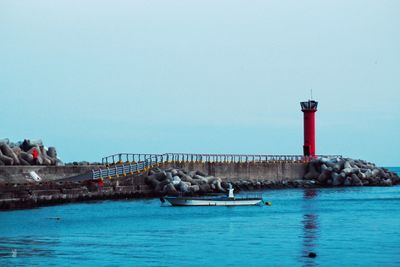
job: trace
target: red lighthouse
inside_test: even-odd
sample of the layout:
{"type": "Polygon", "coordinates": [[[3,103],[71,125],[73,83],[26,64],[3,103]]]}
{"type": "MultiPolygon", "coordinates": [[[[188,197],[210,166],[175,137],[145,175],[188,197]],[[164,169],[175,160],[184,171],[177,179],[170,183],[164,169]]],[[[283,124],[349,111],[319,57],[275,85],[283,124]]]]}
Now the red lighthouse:
{"type": "Polygon", "coordinates": [[[316,153],[315,134],[315,113],[317,110],[318,102],[313,100],[309,100],[307,101],[299,103],[301,104],[302,111],[304,115],[304,141],[303,150],[304,156],[306,156],[315,157],[316,153]]]}

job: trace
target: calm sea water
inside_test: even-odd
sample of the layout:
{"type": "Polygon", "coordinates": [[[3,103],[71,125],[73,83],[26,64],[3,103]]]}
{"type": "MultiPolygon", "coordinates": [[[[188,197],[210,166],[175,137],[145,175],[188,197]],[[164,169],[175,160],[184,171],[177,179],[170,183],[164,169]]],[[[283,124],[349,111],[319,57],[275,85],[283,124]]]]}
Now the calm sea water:
{"type": "Polygon", "coordinates": [[[92,203],[66,205],[0,213],[0,266],[94,266],[219,266],[223,265],[240,266],[400,266],[400,186],[394,187],[372,187],[305,190],[299,189],[264,191],[265,199],[274,203],[271,207],[161,207],[158,199],[130,201],[108,201],[92,203]],[[304,257],[311,251],[319,254],[315,259],[304,257]],[[60,221],[53,218],[60,217],[60,221]]]}

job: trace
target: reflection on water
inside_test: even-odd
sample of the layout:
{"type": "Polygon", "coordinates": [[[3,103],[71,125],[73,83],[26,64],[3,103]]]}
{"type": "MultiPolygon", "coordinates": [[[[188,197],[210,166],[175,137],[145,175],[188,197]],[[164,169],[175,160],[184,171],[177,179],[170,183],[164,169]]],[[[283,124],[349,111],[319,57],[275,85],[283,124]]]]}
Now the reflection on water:
{"type": "Polygon", "coordinates": [[[19,238],[13,238],[1,236],[0,239],[0,258],[33,257],[50,257],[54,255],[54,251],[50,248],[57,246],[59,242],[52,239],[32,237],[28,236],[19,238]]]}
{"type": "Polygon", "coordinates": [[[63,205],[32,210],[6,212],[0,213],[0,266],[145,266],[290,266],[337,266],[339,254],[342,266],[400,266],[400,228],[398,227],[400,219],[400,187],[363,188],[351,188],[277,190],[268,191],[268,199],[275,205],[259,207],[245,207],[161,208],[158,199],[139,201],[109,201],[92,204],[63,205]],[[317,258],[311,258],[307,256],[311,252],[316,252],[317,258]],[[62,220],[54,221],[47,218],[61,216],[62,220]],[[332,227],[334,223],[341,227],[332,227]]]}
{"type": "Polygon", "coordinates": [[[313,189],[306,189],[303,196],[304,200],[302,226],[303,224],[303,246],[302,248],[303,266],[317,266],[315,258],[308,257],[309,253],[312,252],[316,253],[318,256],[317,247],[317,241],[319,232],[318,225],[318,214],[315,214],[314,209],[315,211],[315,199],[317,196],[317,190],[313,189]]]}

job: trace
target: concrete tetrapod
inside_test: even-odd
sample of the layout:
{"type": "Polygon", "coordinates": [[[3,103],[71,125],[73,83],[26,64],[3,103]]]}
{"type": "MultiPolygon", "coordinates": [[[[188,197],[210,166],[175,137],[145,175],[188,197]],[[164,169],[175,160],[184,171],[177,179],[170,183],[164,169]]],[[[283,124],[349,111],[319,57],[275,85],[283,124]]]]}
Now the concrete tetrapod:
{"type": "Polygon", "coordinates": [[[17,156],[14,152],[9,146],[8,144],[1,144],[0,147],[0,149],[3,154],[4,155],[13,159],[13,164],[18,165],[20,164],[19,160],[17,156]]]}
{"type": "Polygon", "coordinates": [[[384,185],[386,186],[398,184],[400,183],[400,178],[396,173],[392,172],[385,168],[381,168],[372,163],[361,160],[356,160],[348,158],[338,159],[339,158],[331,159],[320,158],[322,159],[311,160],[308,164],[307,171],[303,179],[316,181],[323,186],[358,186],[367,185],[371,186],[376,185],[384,185]]]}
{"type": "Polygon", "coordinates": [[[147,184],[151,185],[153,189],[156,193],[172,194],[185,193],[198,193],[225,192],[226,190],[221,183],[221,179],[216,177],[203,175],[200,175],[205,173],[196,171],[188,172],[182,169],[176,168],[170,168],[163,170],[156,168],[151,170],[149,175],[146,179],[147,184]]]}
{"type": "Polygon", "coordinates": [[[33,141],[26,139],[22,142],[15,143],[11,142],[7,139],[2,139],[0,142],[0,161],[1,161],[0,165],[64,165],[57,157],[57,153],[55,147],[51,147],[47,150],[43,145],[42,140],[33,140],[33,141]],[[33,160],[32,154],[35,149],[38,153],[38,157],[36,161],[33,160]]]}

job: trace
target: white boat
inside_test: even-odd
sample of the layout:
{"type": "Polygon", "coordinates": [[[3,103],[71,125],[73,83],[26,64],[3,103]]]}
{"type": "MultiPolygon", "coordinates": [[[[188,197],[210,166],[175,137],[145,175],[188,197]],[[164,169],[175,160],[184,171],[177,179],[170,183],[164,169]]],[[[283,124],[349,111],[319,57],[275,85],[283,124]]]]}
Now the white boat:
{"type": "MultiPolygon", "coordinates": [[[[207,197],[188,197],[180,196],[174,197],[172,196],[159,199],[164,203],[166,199],[172,206],[250,206],[259,205],[264,203],[262,197],[235,197],[233,193],[234,189],[231,187],[227,196],[207,197]]],[[[271,205],[271,202],[266,202],[265,205],[271,205]]]]}

